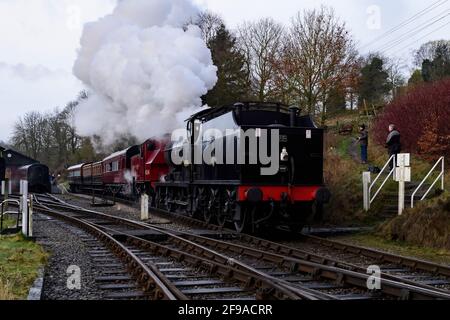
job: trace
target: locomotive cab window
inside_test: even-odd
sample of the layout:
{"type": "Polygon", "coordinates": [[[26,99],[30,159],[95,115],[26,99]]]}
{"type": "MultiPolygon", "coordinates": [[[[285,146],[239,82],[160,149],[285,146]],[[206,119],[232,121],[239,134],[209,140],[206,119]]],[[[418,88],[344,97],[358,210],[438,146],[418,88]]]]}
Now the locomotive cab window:
{"type": "Polygon", "coordinates": [[[155,142],[149,142],[147,145],[147,151],[151,152],[156,150],[156,146],[155,142]]]}

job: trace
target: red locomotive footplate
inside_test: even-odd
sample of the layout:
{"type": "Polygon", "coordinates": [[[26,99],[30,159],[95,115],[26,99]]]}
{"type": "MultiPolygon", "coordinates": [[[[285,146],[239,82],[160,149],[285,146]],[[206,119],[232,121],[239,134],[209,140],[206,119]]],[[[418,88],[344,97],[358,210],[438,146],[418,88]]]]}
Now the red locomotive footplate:
{"type": "Polygon", "coordinates": [[[290,187],[284,186],[242,186],[238,188],[238,201],[247,201],[248,199],[247,195],[250,189],[258,189],[262,192],[263,196],[262,201],[282,201],[284,194],[288,195],[288,200],[295,202],[314,201],[316,198],[317,191],[323,187],[317,186],[294,186],[290,187]]]}

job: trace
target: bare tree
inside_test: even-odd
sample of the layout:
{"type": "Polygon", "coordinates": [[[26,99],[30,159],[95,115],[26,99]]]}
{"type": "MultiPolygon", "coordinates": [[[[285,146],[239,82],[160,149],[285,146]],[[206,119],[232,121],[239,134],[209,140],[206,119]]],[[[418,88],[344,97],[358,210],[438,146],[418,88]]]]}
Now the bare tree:
{"type": "Polygon", "coordinates": [[[405,72],[407,65],[405,61],[401,58],[393,58],[391,59],[385,58],[386,64],[386,71],[388,74],[388,80],[391,90],[391,98],[393,99],[397,97],[398,95],[399,88],[405,85],[406,80],[405,76],[405,72]]]}
{"type": "Polygon", "coordinates": [[[204,11],[199,14],[193,23],[196,25],[198,25],[202,32],[202,36],[208,46],[210,42],[216,35],[221,26],[225,24],[224,20],[218,15],[210,11],[204,11]]]}
{"type": "Polygon", "coordinates": [[[433,61],[436,56],[436,55],[438,48],[445,46],[450,47],[450,41],[446,40],[438,40],[436,41],[430,41],[424,44],[415,52],[414,57],[414,62],[417,67],[422,67],[422,64],[424,60],[428,60],[433,61]]]}
{"type": "Polygon", "coordinates": [[[290,96],[288,103],[297,103],[306,108],[309,113],[322,112],[322,123],[326,121],[327,103],[331,90],[338,84],[345,81],[352,76],[352,71],[357,61],[357,55],[352,38],[345,25],[336,18],[333,10],[325,7],[318,10],[305,11],[292,19],[291,25],[284,42],[283,55],[278,64],[278,84],[282,85],[285,97],[290,96]]]}
{"type": "Polygon", "coordinates": [[[28,155],[36,159],[40,157],[43,152],[44,142],[46,132],[45,131],[47,124],[45,118],[41,113],[37,112],[30,112],[16,122],[13,133],[12,142],[15,147],[24,152],[28,155]]]}
{"type": "Polygon", "coordinates": [[[270,18],[265,18],[253,23],[246,22],[238,28],[238,43],[246,58],[246,62],[254,96],[261,102],[274,97],[276,89],[274,78],[276,70],[274,62],[280,57],[284,30],[283,26],[270,18]]]}
{"type": "Polygon", "coordinates": [[[73,122],[74,112],[79,101],[71,102],[61,111],[57,109],[50,113],[31,112],[18,119],[15,125],[11,142],[14,148],[37,160],[46,164],[53,170],[57,170],[63,168],[73,158],[74,154],[78,152],[82,143],[82,139],[77,134],[73,122]]]}

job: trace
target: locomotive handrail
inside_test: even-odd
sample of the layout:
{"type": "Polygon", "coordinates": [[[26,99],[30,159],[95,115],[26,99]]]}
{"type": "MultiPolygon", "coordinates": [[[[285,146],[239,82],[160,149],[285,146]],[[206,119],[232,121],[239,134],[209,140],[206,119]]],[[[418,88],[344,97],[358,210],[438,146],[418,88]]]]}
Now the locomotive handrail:
{"type": "Polygon", "coordinates": [[[392,155],[382,169],[378,175],[369,187],[369,198],[370,204],[372,204],[390,177],[392,176],[394,177],[395,170],[396,166],[396,155],[392,155]],[[376,183],[392,161],[393,161],[393,168],[388,174],[381,185],[376,192],[373,197],[370,196],[372,190],[376,183]]]}
{"type": "Polygon", "coordinates": [[[439,180],[441,179],[441,190],[445,190],[445,161],[445,157],[441,157],[432,168],[413,193],[411,197],[411,208],[414,208],[414,200],[417,193],[435,170],[438,166],[440,163],[441,165],[441,172],[430,187],[421,198],[420,201],[423,201],[428,195],[439,180]]]}

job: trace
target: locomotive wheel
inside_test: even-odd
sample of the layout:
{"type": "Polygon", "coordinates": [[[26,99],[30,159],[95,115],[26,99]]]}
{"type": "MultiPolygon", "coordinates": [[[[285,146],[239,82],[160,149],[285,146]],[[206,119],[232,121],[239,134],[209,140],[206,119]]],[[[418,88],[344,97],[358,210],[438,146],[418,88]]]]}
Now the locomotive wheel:
{"type": "Polygon", "coordinates": [[[157,209],[161,209],[163,203],[163,199],[161,194],[161,190],[158,190],[155,196],[155,206],[157,209]]]}
{"type": "Polygon", "coordinates": [[[252,214],[256,211],[256,207],[253,207],[249,208],[246,206],[241,206],[240,216],[238,220],[235,219],[234,222],[235,228],[238,233],[243,233],[248,227],[249,221],[251,218],[252,214]]]}
{"type": "Polygon", "coordinates": [[[172,202],[175,200],[174,191],[172,190],[170,190],[166,198],[166,207],[169,212],[175,213],[176,209],[176,205],[172,202]]]}
{"type": "Polygon", "coordinates": [[[191,196],[188,196],[187,199],[188,204],[186,208],[186,212],[189,217],[192,218],[195,216],[195,211],[194,207],[195,207],[194,201],[191,196]]]}
{"type": "Polygon", "coordinates": [[[201,205],[199,197],[199,195],[198,195],[193,198],[192,206],[193,206],[191,211],[189,215],[193,218],[197,216],[199,216],[199,214],[201,211],[201,205]]]}
{"type": "Polygon", "coordinates": [[[228,212],[227,212],[224,210],[219,210],[219,211],[217,215],[217,222],[220,227],[224,227],[227,221],[228,212]]]}
{"type": "Polygon", "coordinates": [[[229,219],[231,214],[235,210],[236,206],[236,200],[235,202],[236,196],[236,191],[232,191],[226,190],[226,200],[222,208],[221,208],[217,217],[217,221],[219,225],[219,226],[224,227],[226,223],[229,219]]]}
{"type": "Polygon", "coordinates": [[[213,216],[213,212],[212,212],[206,208],[203,211],[204,221],[208,224],[210,224],[212,221],[213,216]]]}

